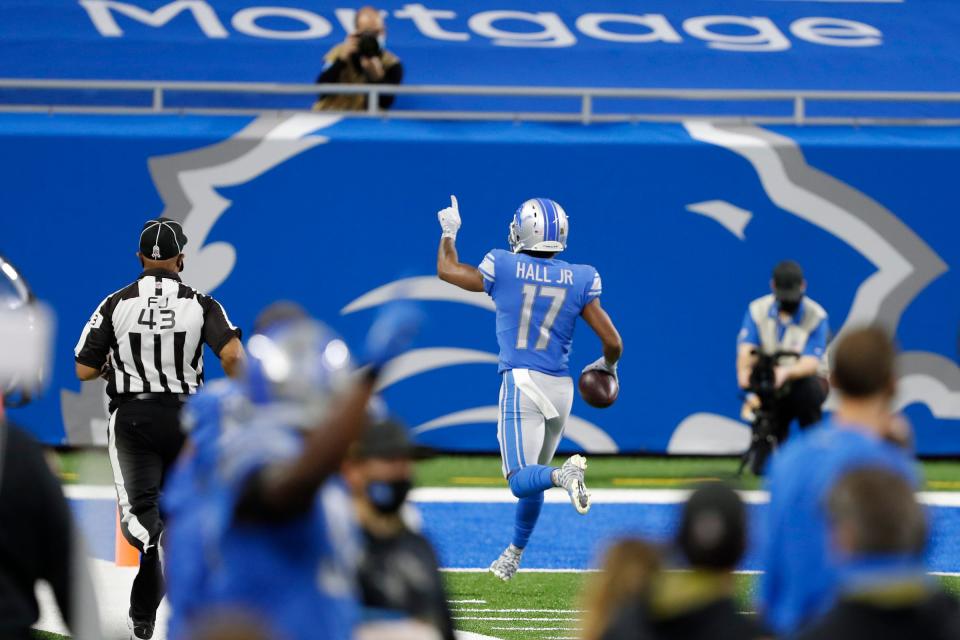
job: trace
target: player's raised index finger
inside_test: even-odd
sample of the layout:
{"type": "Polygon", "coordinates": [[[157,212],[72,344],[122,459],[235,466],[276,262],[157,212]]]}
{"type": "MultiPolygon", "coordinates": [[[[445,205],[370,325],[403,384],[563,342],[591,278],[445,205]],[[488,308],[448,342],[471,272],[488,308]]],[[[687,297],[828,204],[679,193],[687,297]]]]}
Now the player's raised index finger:
{"type": "Polygon", "coordinates": [[[455,195],[451,195],[451,205],[454,209],[458,209],[458,203],[457,199],[455,195]]]}

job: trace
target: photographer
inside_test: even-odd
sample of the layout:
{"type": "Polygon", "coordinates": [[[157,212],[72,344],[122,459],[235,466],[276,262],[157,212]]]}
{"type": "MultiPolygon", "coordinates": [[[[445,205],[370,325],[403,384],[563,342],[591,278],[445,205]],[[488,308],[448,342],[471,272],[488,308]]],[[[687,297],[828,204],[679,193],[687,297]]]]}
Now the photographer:
{"type": "MultiPolygon", "coordinates": [[[[315,82],[322,84],[342,83],[347,84],[400,84],[404,75],[400,59],[385,48],[386,32],[383,18],[377,9],[367,6],[357,12],[355,20],[355,31],[340,44],[331,49],[324,57],[325,66],[315,82]]],[[[367,94],[322,94],[313,106],[313,110],[350,111],[363,110],[368,107],[367,94]]],[[[395,95],[381,94],[378,101],[379,109],[389,109],[395,101],[395,95]]]]}
{"type": "Polygon", "coordinates": [[[787,437],[790,423],[795,419],[805,428],[820,421],[822,413],[821,408],[828,392],[826,350],[829,328],[827,315],[822,306],[805,296],[806,284],[801,267],[795,262],[787,260],[776,265],[771,282],[773,293],[754,300],[748,307],[738,339],[737,368],[738,384],[742,389],[754,391],[763,371],[754,371],[761,366],[772,367],[772,394],[762,402],[773,402],[773,406],[762,406],[761,397],[754,393],[748,395],[744,408],[744,415],[752,420],[751,414],[762,409],[769,412],[773,438],[782,443],[787,437]]]}

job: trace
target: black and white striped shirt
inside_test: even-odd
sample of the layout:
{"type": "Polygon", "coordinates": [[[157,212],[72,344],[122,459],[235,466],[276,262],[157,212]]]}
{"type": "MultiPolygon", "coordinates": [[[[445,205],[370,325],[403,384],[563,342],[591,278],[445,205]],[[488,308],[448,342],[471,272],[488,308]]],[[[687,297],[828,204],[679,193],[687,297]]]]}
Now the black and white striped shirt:
{"type": "Polygon", "coordinates": [[[231,324],[220,302],[182,283],[176,274],[160,269],[150,269],[143,272],[137,281],[107,296],[99,306],[85,327],[75,349],[75,362],[100,370],[108,360],[112,366],[108,376],[107,392],[111,398],[127,393],[159,393],[194,394],[203,383],[203,343],[207,344],[217,355],[230,340],[241,335],[240,329],[231,324]]]}

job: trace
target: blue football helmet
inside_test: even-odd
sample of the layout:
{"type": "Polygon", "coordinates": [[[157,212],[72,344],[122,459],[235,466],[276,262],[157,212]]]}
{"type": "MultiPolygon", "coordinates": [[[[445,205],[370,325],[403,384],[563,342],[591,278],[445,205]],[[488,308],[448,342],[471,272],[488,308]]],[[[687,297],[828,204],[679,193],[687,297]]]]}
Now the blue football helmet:
{"type": "Polygon", "coordinates": [[[508,237],[511,249],[515,253],[524,250],[551,252],[560,252],[566,248],[569,227],[567,215],[562,207],[555,201],[545,198],[535,198],[526,201],[518,208],[510,224],[508,237]]]}
{"type": "Polygon", "coordinates": [[[342,338],[324,324],[308,318],[281,323],[277,327],[252,335],[247,344],[247,359],[244,377],[245,391],[258,418],[268,418],[280,425],[307,429],[318,424],[328,412],[331,398],[347,386],[354,370],[350,350],[342,338]]]}

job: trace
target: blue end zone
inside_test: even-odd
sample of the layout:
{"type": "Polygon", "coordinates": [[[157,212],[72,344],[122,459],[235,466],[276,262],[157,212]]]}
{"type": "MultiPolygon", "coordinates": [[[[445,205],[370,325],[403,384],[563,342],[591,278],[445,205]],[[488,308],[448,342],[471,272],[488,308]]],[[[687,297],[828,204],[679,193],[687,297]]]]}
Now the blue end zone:
{"type": "MultiPolygon", "coordinates": [[[[595,504],[587,516],[578,516],[569,505],[547,503],[524,555],[523,566],[528,569],[584,569],[594,567],[603,548],[616,538],[631,535],[657,542],[666,542],[671,538],[679,520],[679,505],[641,504],[595,504]]],[[[510,541],[513,529],[514,505],[505,503],[425,503],[418,505],[423,515],[425,532],[435,544],[442,566],[457,568],[486,568],[510,541]]],[[[960,572],[960,508],[935,507],[930,509],[933,535],[929,558],[929,570],[941,572],[960,572]]],[[[751,505],[749,511],[751,523],[751,546],[741,570],[760,570],[757,541],[763,538],[762,525],[765,505],[751,505]]]]}
{"type": "MultiPolygon", "coordinates": [[[[679,519],[679,505],[643,504],[595,504],[587,517],[577,516],[570,505],[550,503],[545,505],[524,557],[523,567],[530,569],[586,569],[594,566],[605,545],[622,536],[639,536],[655,542],[666,542],[671,538],[679,519]]],[[[435,544],[442,566],[453,568],[486,568],[511,540],[515,505],[507,503],[419,503],[426,534],[435,544]]],[[[111,500],[69,500],[91,555],[99,559],[114,560],[116,504],[111,500]]],[[[960,508],[931,507],[932,537],[928,566],[932,572],[960,572],[960,508]]],[[[740,568],[746,570],[760,570],[757,541],[761,539],[764,505],[751,505],[749,509],[751,524],[751,543],[747,558],[740,568]]]]}

